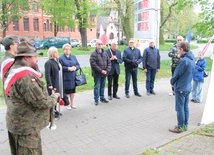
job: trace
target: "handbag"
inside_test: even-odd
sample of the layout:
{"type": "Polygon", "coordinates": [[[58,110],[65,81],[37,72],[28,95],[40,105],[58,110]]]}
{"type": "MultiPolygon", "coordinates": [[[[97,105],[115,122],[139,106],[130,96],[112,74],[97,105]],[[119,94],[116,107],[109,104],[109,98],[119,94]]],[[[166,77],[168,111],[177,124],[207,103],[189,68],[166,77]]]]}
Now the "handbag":
{"type": "Polygon", "coordinates": [[[203,71],[203,75],[204,77],[208,77],[208,73],[205,71],[203,71]]]}
{"type": "Polygon", "coordinates": [[[70,102],[67,96],[65,94],[64,97],[62,99],[64,103],[64,106],[66,106],[70,104],[70,102]]]}
{"type": "Polygon", "coordinates": [[[75,78],[75,86],[80,86],[86,84],[87,84],[86,77],[81,68],[80,69],[80,74],[76,75],[75,78]]]}

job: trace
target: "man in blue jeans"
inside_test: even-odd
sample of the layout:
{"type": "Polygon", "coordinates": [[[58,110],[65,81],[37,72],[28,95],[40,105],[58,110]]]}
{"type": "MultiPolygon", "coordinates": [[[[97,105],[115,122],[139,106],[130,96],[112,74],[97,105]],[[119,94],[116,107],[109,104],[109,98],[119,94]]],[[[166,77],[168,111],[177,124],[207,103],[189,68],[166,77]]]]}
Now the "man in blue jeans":
{"type": "Polygon", "coordinates": [[[154,84],[156,73],[157,72],[160,70],[160,56],[159,51],[156,47],[155,49],[155,44],[154,40],[150,40],[149,43],[149,47],[144,50],[143,57],[143,67],[144,71],[146,74],[146,94],[149,95],[151,94],[156,95],[155,91],[154,90],[154,84]]]}
{"type": "Polygon", "coordinates": [[[137,82],[138,68],[138,64],[142,62],[142,59],[141,54],[139,49],[135,48],[135,43],[134,39],[130,39],[129,42],[129,47],[125,49],[123,54],[123,58],[125,69],[125,93],[127,98],[131,97],[129,96],[129,92],[130,80],[131,76],[132,76],[133,85],[134,93],[136,96],[141,97],[141,96],[138,91],[137,82]]]}
{"type": "Polygon", "coordinates": [[[104,92],[106,80],[106,75],[107,77],[108,73],[111,69],[111,63],[110,59],[108,55],[103,49],[103,45],[101,40],[97,40],[96,44],[96,48],[94,52],[93,51],[90,57],[90,63],[92,71],[92,75],[94,78],[94,97],[95,103],[93,104],[98,105],[99,103],[99,99],[100,97],[100,101],[104,103],[108,103],[104,96],[104,92]]]}
{"type": "Polygon", "coordinates": [[[194,56],[190,50],[190,46],[188,42],[181,42],[177,44],[177,48],[178,52],[179,53],[181,58],[178,64],[170,81],[170,82],[173,88],[174,86],[175,96],[175,109],[177,113],[177,118],[178,124],[173,128],[168,130],[171,132],[178,133],[179,133],[187,130],[188,126],[189,114],[189,109],[188,105],[189,101],[189,96],[192,87],[191,84],[193,78],[193,74],[195,66],[194,56]]]}

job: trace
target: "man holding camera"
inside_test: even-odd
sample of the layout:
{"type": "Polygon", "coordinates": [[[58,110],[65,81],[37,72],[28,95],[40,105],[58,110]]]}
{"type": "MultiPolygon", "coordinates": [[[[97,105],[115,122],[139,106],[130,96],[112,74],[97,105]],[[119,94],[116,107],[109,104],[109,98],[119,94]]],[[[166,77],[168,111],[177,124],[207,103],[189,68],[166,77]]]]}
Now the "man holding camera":
{"type": "Polygon", "coordinates": [[[156,73],[157,72],[159,71],[160,67],[160,56],[159,51],[156,47],[155,49],[155,44],[154,40],[150,40],[149,43],[149,47],[144,50],[143,57],[143,67],[144,71],[146,74],[146,94],[149,95],[151,94],[156,95],[155,91],[154,90],[154,84],[156,73]]]}
{"type": "Polygon", "coordinates": [[[138,69],[138,64],[142,62],[141,54],[139,49],[135,48],[135,43],[134,39],[130,39],[129,42],[129,47],[128,47],[124,50],[123,57],[124,64],[125,68],[125,93],[127,98],[131,97],[129,95],[130,77],[131,79],[131,75],[132,77],[134,93],[136,96],[141,97],[141,96],[138,91],[137,81],[138,69]]]}

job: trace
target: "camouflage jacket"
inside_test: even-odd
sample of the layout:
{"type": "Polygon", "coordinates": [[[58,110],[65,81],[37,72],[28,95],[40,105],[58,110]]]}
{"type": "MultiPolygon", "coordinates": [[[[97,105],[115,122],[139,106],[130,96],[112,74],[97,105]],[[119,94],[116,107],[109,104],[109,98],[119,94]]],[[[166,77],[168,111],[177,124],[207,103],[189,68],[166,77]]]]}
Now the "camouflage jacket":
{"type": "Polygon", "coordinates": [[[168,52],[168,56],[172,58],[172,62],[171,67],[176,68],[178,64],[178,63],[180,60],[180,58],[178,56],[176,44],[174,44],[171,48],[169,54],[168,52]]]}
{"type": "MultiPolygon", "coordinates": [[[[30,133],[34,133],[39,131],[48,125],[50,116],[50,108],[52,108],[57,102],[56,97],[55,99],[54,95],[50,96],[48,95],[46,87],[42,81],[38,78],[36,78],[32,73],[21,78],[14,82],[10,89],[9,93],[6,97],[7,110],[6,117],[6,119],[7,127],[10,133],[21,135],[29,135],[30,133]]],[[[7,78],[10,73],[11,69],[16,69],[25,66],[27,66],[24,62],[20,61],[16,61],[16,62],[5,76],[7,78]]]]}

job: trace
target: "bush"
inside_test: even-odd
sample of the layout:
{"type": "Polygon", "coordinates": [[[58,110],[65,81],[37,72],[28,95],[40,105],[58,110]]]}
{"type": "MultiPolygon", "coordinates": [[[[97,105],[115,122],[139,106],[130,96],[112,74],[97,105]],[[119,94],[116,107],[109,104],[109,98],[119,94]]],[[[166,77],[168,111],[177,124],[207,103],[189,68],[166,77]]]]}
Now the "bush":
{"type": "Polygon", "coordinates": [[[176,41],[176,39],[166,39],[165,42],[168,43],[175,43],[176,41]]]}
{"type": "MultiPolygon", "coordinates": [[[[208,43],[209,40],[197,40],[197,43],[208,43]]],[[[212,40],[212,43],[214,43],[214,40],[212,40]]]]}

